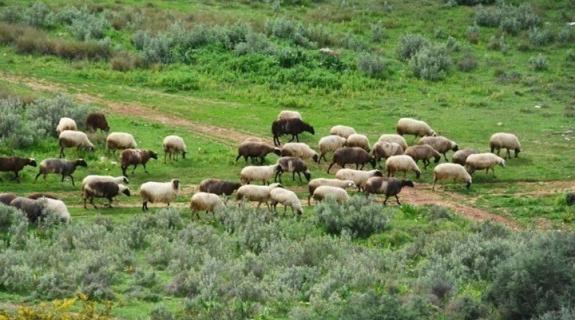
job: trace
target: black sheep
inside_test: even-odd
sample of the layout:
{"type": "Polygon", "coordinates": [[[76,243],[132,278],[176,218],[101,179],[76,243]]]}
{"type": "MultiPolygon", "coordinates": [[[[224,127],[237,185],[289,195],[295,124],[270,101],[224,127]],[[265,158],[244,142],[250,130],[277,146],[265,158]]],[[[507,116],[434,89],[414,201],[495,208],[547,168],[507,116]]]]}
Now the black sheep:
{"type": "Polygon", "coordinates": [[[28,165],[34,167],[38,166],[35,160],[30,158],[12,157],[0,157],[0,171],[9,172],[13,172],[15,176],[13,179],[20,183],[19,173],[24,167],[28,165]]]}
{"type": "Polygon", "coordinates": [[[407,186],[410,187],[414,187],[414,183],[410,180],[403,180],[391,179],[380,177],[370,177],[367,181],[364,187],[364,191],[366,195],[366,198],[370,194],[384,194],[385,196],[384,205],[386,205],[389,197],[394,196],[398,204],[401,205],[397,195],[401,192],[402,188],[407,186]]]}
{"type": "Polygon", "coordinates": [[[235,182],[226,181],[218,179],[204,179],[199,186],[199,191],[204,192],[211,193],[219,195],[225,195],[229,196],[230,195],[241,186],[241,183],[235,182]]]}
{"type": "Polygon", "coordinates": [[[274,145],[278,146],[282,144],[280,143],[279,137],[285,134],[291,134],[292,136],[291,140],[288,141],[291,142],[295,139],[299,143],[299,134],[304,132],[308,132],[313,135],[315,134],[314,127],[297,118],[292,118],[290,119],[285,119],[275,120],[272,124],[272,130],[274,145]]]}
{"type": "Polygon", "coordinates": [[[96,131],[98,129],[107,132],[111,129],[110,128],[106,119],[105,115],[102,113],[97,112],[93,112],[88,115],[86,121],[86,128],[92,131],[96,131]]]}
{"type": "Polygon", "coordinates": [[[345,164],[355,164],[357,169],[363,170],[365,163],[370,163],[375,170],[376,162],[375,158],[362,148],[356,147],[344,147],[335,151],[332,162],[328,168],[326,173],[328,173],[333,165],[337,163],[340,167],[345,168],[345,164]]]}
{"type": "Polygon", "coordinates": [[[238,154],[236,158],[236,163],[242,156],[247,163],[248,158],[252,159],[252,161],[257,158],[259,158],[261,164],[263,164],[267,155],[272,152],[279,156],[281,154],[281,150],[279,148],[271,146],[266,143],[249,141],[249,142],[242,142],[238,148],[238,154]]]}

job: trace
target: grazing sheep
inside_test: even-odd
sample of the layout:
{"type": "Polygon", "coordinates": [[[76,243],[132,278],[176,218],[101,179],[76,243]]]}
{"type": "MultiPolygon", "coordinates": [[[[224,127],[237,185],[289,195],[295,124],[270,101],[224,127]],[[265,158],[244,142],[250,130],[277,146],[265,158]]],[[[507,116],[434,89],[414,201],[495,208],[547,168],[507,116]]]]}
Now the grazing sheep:
{"type": "MultiPolygon", "coordinates": [[[[570,206],[574,204],[575,204],[575,193],[571,192],[570,192],[566,194],[566,204],[570,206]]],[[[1,195],[0,197],[0,202],[1,200],[1,195]]]]}
{"type": "Polygon", "coordinates": [[[11,157],[0,157],[0,172],[13,172],[15,176],[13,179],[20,183],[19,173],[25,166],[29,166],[36,167],[37,165],[36,160],[31,158],[11,157]]]}
{"type": "Polygon", "coordinates": [[[40,205],[44,206],[44,210],[58,218],[65,223],[69,223],[71,220],[71,216],[69,212],[67,207],[63,201],[46,197],[42,197],[38,199],[40,205]]]}
{"type": "Polygon", "coordinates": [[[59,135],[60,157],[64,157],[64,148],[70,148],[75,147],[79,150],[82,149],[90,152],[94,151],[94,145],[90,141],[85,133],[80,131],[64,130],[59,135]]]}
{"type": "Polygon", "coordinates": [[[284,172],[292,172],[292,181],[295,181],[295,174],[297,173],[300,182],[303,182],[301,177],[301,173],[303,173],[307,181],[309,182],[311,178],[311,174],[306,165],[304,161],[299,158],[295,157],[283,157],[278,159],[277,163],[279,168],[276,172],[275,181],[282,182],[281,178],[284,172]]]}
{"type": "Polygon", "coordinates": [[[200,211],[213,212],[217,210],[225,207],[225,206],[221,198],[217,195],[213,193],[199,192],[193,195],[191,199],[190,208],[194,213],[200,211]]]}
{"type": "Polygon", "coordinates": [[[155,203],[166,203],[169,208],[170,203],[174,201],[178,195],[180,183],[178,179],[173,179],[168,182],[148,182],[141,184],[139,192],[142,198],[142,210],[147,212],[148,208],[148,202],[155,203]]]}
{"type": "Polygon", "coordinates": [[[16,198],[17,197],[16,194],[12,193],[0,193],[0,203],[4,204],[5,205],[10,205],[10,202],[16,198]]]}
{"type": "Polygon", "coordinates": [[[322,137],[319,141],[318,145],[320,152],[320,156],[318,162],[319,165],[321,158],[327,161],[326,154],[330,152],[334,152],[340,148],[344,147],[346,139],[340,136],[336,135],[329,135],[331,136],[322,137]]]}
{"type": "Polygon", "coordinates": [[[22,211],[26,216],[31,223],[36,223],[45,213],[44,209],[44,205],[37,200],[30,199],[22,197],[16,197],[10,202],[10,206],[14,207],[22,211]]]}
{"type": "Polygon", "coordinates": [[[262,203],[265,203],[269,210],[270,207],[269,204],[271,190],[275,188],[284,188],[281,184],[277,183],[273,183],[268,186],[249,185],[245,185],[239,188],[236,194],[236,199],[239,201],[245,200],[249,201],[258,202],[258,209],[262,203]]]}
{"type": "Polygon", "coordinates": [[[299,134],[304,132],[308,132],[312,134],[315,134],[314,128],[312,126],[300,119],[283,119],[281,120],[277,120],[272,123],[272,130],[274,145],[278,146],[282,144],[280,143],[279,137],[285,134],[291,134],[292,136],[291,140],[288,141],[291,142],[295,139],[299,143],[299,134]]]}
{"type": "Polygon", "coordinates": [[[365,171],[350,169],[343,168],[336,172],[336,178],[342,180],[350,180],[354,182],[360,192],[367,180],[371,177],[377,176],[382,177],[383,173],[378,170],[365,171]]]}
{"type": "Polygon", "coordinates": [[[385,199],[383,204],[386,205],[389,197],[394,196],[396,199],[398,205],[402,205],[399,200],[398,195],[401,191],[403,187],[414,187],[414,183],[410,180],[404,180],[390,179],[379,177],[373,177],[368,179],[365,185],[364,189],[367,197],[371,194],[385,194],[385,199]]]}
{"type": "Polygon", "coordinates": [[[113,154],[117,150],[133,149],[137,147],[137,144],[134,138],[131,134],[123,132],[112,132],[107,136],[106,141],[106,145],[107,151],[111,151],[113,154]]]}
{"type": "Polygon", "coordinates": [[[424,164],[424,169],[427,169],[430,163],[430,159],[433,158],[435,163],[439,162],[441,158],[441,154],[435,150],[432,146],[425,144],[421,145],[416,145],[408,147],[405,151],[405,155],[411,156],[416,163],[420,160],[422,160],[424,164]]]}
{"type": "Polygon", "coordinates": [[[365,135],[356,133],[351,135],[347,138],[345,145],[349,147],[359,147],[369,152],[371,149],[368,137],[365,135]]]}
{"type": "Polygon", "coordinates": [[[136,168],[138,164],[142,164],[145,172],[148,173],[146,166],[147,162],[151,159],[157,159],[157,155],[154,151],[150,150],[136,149],[127,149],[122,151],[121,156],[121,163],[122,175],[127,176],[126,170],[128,166],[133,165],[132,175],[134,173],[136,168]]]}
{"type": "Polygon", "coordinates": [[[73,186],[75,186],[74,179],[72,175],[79,166],[83,167],[87,167],[86,161],[82,159],[72,160],[74,161],[53,158],[49,159],[45,159],[40,163],[39,172],[35,178],[35,182],[42,174],[45,181],[47,174],[53,173],[62,175],[61,182],[63,182],[66,177],[70,177],[73,186]]]}
{"type": "Polygon", "coordinates": [[[304,143],[296,143],[290,142],[292,143],[287,143],[282,147],[281,152],[281,156],[290,156],[297,157],[303,160],[311,159],[315,162],[319,163],[319,157],[318,153],[306,144],[304,143]]]}
{"type": "Polygon", "coordinates": [[[113,177],[113,176],[92,175],[87,175],[82,181],[82,187],[94,181],[113,182],[117,183],[118,184],[128,184],[129,182],[128,178],[124,176],[113,177]]]}
{"type": "Polygon", "coordinates": [[[270,191],[270,195],[271,203],[273,210],[277,212],[276,208],[278,203],[284,204],[284,214],[286,213],[288,205],[292,210],[292,214],[297,213],[299,215],[303,215],[303,210],[301,202],[297,196],[295,192],[282,188],[275,188],[270,191]]]}
{"type": "Polygon", "coordinates": [[[351,127],[347,126],[339,125],[335,125],[337,126],[333,126],[330,130],[330,135],[336,135],[342,137],[346,139],[351,135],[356,133],[355,129],[351,127]]]}
{"type": "Polygon", "coordinates": [[[355,164],[357,169],[363,169],[366,163],[370,163],[375,170],[376,164],[375,158],[362,148],[356,147],[344,147],[337,150],[334,154],[332,162],[328,168],[326,173],[328,173],[333,165],[337,163],[341,168],[345,168],[345,164],[355,164]]]}
{"type": "Polygon", "coordinates": [[[400,145],[403,150],[407,149],[408,145],[405,139],[405,138],[400,135],[396,134],[383,134],[379,137],[378,142],[383,142],[396,143],[400,145]]]}
{"type": "Polygon", "coordinates": [[[259,181],[261,180],[264,185],[268,184],[270,180],[274,177],[280,169],[279,165],[275,164],[274,165],[262,166],[247,166],[242,169],[240,175],[240,180],[242,184],[249,184],[253,181],[259,181]]]}
{"type": "Polygon", "coordinates": [[[426,136],[435,136],[436,134],[434,130],[426,123],[422,121],[411,118],[401,118],[398,122],[396,126],[396,130],[397,134],[401,135],[408,134],[415,135],[416,137],[421,136],[421,137],[426,136]]]}
{"type": "Polygon", "coordinates": [[[480,152],[476,149],[466,148],[465,149],[459,150],[454,153],[452,157],[452,162],[455,163],[465,166],[465,163],[468,156],[472,154],[476,154],[480,152]]]}
{"type": "Polygon", "coordinates": [[[308,189],[309,193],[308,200],[308,205],[311,205],[310,200],[316,188],[320,186],[329,186],[338,187],[343,189],[352,188],[358,188],[355,182],[351,180],[332,179],[324,178],[317,178],[311,180],[308,184],[308,189]]]}
{"type": "Polygon", "coordinates": [[[473,174],[476,170],[480,170],[485,169],[487,174],[491,168],[493,174],[495,174],[494,168],[496,165],[500,165],[505,168],[505,160],[497,155],[490,153],[480,153],[478,154],[473,154],[467,157],[465,166],[470,174],[473,174]]]}
{"type": "Polygon", "coordinates": [[[454,183],[456,181],[466,182],[466,188],[469,189],[472,183],[472,179],[469,173],[465,169],[462,165],[453,163],[444,163],[435,167],[433,173],[434,180],[432,190],[434,190],[436,182],[442,180],[446,180],[453,179],[454,183]]]}
{"type": "Polygon", "coordinates": [[[389,158],[390,156],[403,154],[404,150],[400,144],[393,142],[379,141],[373,146],[372,153],[378,165],[382,158],[385,159],[389,158]]]}
{"type": "Polygon", "coordinates": [[[47,198],[56,200],[60,200],[58,197],[52,194],[46,193],[32,193],[27,196],[28,199],[34,199],[47,198]]]}
{"type": "Polygon", "coordinates": [[[336,201],[341,204],[349,200],[350,198],[346,190],[338,187],[328,186],[320,186],[315,189],[312,197],[316,201],[322,201],[325,199],[332,199],[336,201]]]}
{"type": "Polygon", "coordinates": [[[98,207],[94,203],[94,198],[105,198],[109,200],[108,207],[111,208],[113,200],[117,195],[124,194],[130,197],[131,193],[128,187],[122,184],[119,184],[113,181],[92,180],[85,184],[82,188],[84,207],[87,210],[86,202],[89,198],[91,204],[96,208],[98,207]]]}
{"type": "Polygon", "coordinates": [[[249,142],[242,142],[238,148],[238,154],[236,158],[236,163],[242,156],[247,164],[248,158],[249,158],[253,161],[254,159],[259,158],[261,164],[263,164],[267,155],[272,152],[279,156],[281,154],[281,150],[264,142],[247,141],[249,142]]]}
{"type": "Polygon", "coordinates": [[[499,132],[501,133],[496,133],[491,136],[490,141],[490,146],[492,154],[497,149],[497,155],[499,155],[502,148],[507,150],[506,158],[511,158],[510,150],[514,150],[516,159],[521,151],[521,145],[516,135],[509,133],[505,133],[499,132]]]}
{"type": "Polygon", "coordinates": [[[110,129],[106,118],[104,114],[99,112],[92,112],[87,116],[86,123],[86,128],[91,131],[96,131],[99,129],[103,131],[108,132],[110,129]]]}
{"type": "Polygon", "coordinates": [[[429,145],[435,149],[438,152],[443,155],[446,161],[448,161],[446,154],[449,150],[458,151],[459,149],[458,145],[453,141],[446,138],[442,136],[433,136],[429,137],[424,137],[419,140],[418,145],[429,145]]]}
{"type": "Polygon", "coordinates": [[[416,178],[420,178],[421,172],[414,160],[410,156],[406,155],[398,155],[396,156],[392,156],[387,159],[386,162],[387,173],[388,177],[393,176],[399,171],[404,172],[404,177],[408,171],[412,171],[416,173],[416,178]]]}
{"type": "Polygon", "coordinates": [[[298,119],[303,120],[303,118],[299,112],[295,111],[294,111],[285,110],[280,112],[277,118],[277,120],[290,119],[298,119]]]}
{"type": "Polygon", "coordinates": [[[199,186],[199,190],[202,192],[210,193],[214,194],[219,195],[229,196],[230,195],[241,186],[241,183],[209,178],[202,180],[199,186]]]}
{"type": "Polygon", "coordinates": [[[64,117],[60,118],[59,122],[56,128],[57,133],[60,134],[62,131],[67,130],[71,130],[75,131],[77,130],[77,126],[75,120],[67,117],[64,117]]]}
{"type": "Polygon", "coordinates": [[[163,142],[164,156],[164,163],[166,163],[169,154],[170,161],[171,159],[177,160],[179,154],[181,154],[184,160],[187,153],[187,147],[184,141],[181,137],[175,135],[171,135],[164,138],[163,142]]]}

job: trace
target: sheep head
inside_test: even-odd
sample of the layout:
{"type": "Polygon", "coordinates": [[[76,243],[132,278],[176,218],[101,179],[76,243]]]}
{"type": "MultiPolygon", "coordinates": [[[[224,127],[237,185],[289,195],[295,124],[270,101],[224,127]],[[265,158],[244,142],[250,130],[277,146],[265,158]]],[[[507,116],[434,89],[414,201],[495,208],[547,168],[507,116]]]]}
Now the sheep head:
{"type": "Polygon", "coordinates": [[[172,182],[172,188],[175,190],[179,190],[179,187],[180,183],[179,179],[173,179],[172,182]]]}
{"type": "Polygon", "coordinates": [[[35,159],[31,158],[29,158],[28,160],[27,158],[27,162],[26,164],[33,167],[37,167],[37,163],[35,159]]]}
{"type": "Polygon", "coordinates": [[[75,161],[75,165],[78,166],[87,167],[87,164],[85,160],[83,159],[79,159],[75,161]]]}
{"type": "Polygon", "coordinates": [[[311,180],[311,174],[309,170],[307,170],[303,172],[304,175],[308,182],[311,180]]]}

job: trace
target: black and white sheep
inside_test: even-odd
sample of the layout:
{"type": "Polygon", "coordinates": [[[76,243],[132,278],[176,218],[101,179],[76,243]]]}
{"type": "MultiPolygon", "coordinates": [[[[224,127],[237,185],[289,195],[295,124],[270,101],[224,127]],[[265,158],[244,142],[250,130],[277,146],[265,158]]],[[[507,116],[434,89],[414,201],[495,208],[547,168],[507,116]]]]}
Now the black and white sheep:
{"type": "Polygon", "coordinates": [[[475,149],[470,148],[467,148],[456,151],[453,155],[452,158],[452,162],[455,163],[465,166],[466,160],[469,155],[479,153],[479,151],[475,149]]]}
{"type": "Polygon", "coordinates": [[[129,181],[127,177],[123,176],[113,177],[114,176],[94,175],[87,175],[82,181],[82,187],[86,185],[91,182],[96,181],[110,182],[114,182],[118,184],[129,184],[129,181]]]}
{"type": "Polygon", "coordinates": [[[12,193],[0,193],[0,203],[4,204],[5,205],[10,205],[10,202],[16,198],[17,196],[16,194],[12,193]]]}
{"type": "Polygon", "coordinates": [[[131,195],[129,188],[123,184],[119,184],[113,181],[91,180],[87,184],[83,185],[82,189],[84,208],[87,209],[86,203],[88,199],[95,209],[97,207],[94,203],[94,198],[104,198],[109,201],[108,206],[111,209],[113,200],[117,195],[123,194],[127,196],[131,195]]]}
{"type": "Polygon", "coordinates": [[[50,159],[45,159],[40,163],[39,172],[35,178],[35,182],[42,174],[45,181],[47,174],[61,174],[61,182],[63,182],[66,177],[70,177],[73,187],[75,184],[74,179],[72,175],[78,167],[87,167],[86,161],[82,159],[72,160],[68,160],[52,158],[50,159]]]}
{"type": "Polygon", "coordinates": [[[371,152],[375,159],[378,165],[382,158],[385,160],[391,156],[395,155],[399,155],[403,154],[404,150],[400,144],[394,142],[380,141],[373,146],[373,148],[371,152]]]}
{"type": "Polygon", "coordinates": [[[367,197],[371,194],[385,194],[385,199],[383,204],[386,205],[389,197],[395,197],[398,205],[402,205],[399,200],[398,195],[404,187],[414,187],[414,183],[410,180],[400,180],[391,178],[391,179],[380,177],[372,177],[366,181],[364,190],[367,197]]]}
{"type": "Polygon", "coordinates": [[[357,170],[353,169],[343,168],[336,172],[336,178],[342,180],[350,180],[354,182],[359,191],[361,191],[366,181],[371,177],[378,176],[380,177],[384,175],[381,171],[376,169],[368,171],[357,170]]]}
{"type": "Polygon", "coordinates": [[[45,212],[45,206],[38,200],[34,199],[30,199],[23,197],[16,197],[10,202],[10,206],[14,207],[22,211],[26,216],[30,222],[35,223],[42,217],[44,216],[45,212]]]}
{"type": "Polygon", "coordinates": [[[303,118],[299,111],[282,110],[278,115],[277,120],[290,119],[298,119],[303,120],[303,118]]]}
{"type": "Polygon", "coordinates": [[[71,130],[63,130],[59,135],[58,141],[60,149],[60,156],[61,158],[65,156],[64,151],[65,148],[71,148],[75,147],[79,150],[94,151],[94,147],[93,143],[89,140],[87,135],[84,132],[71,130]]]}
{"type": "Polygon", "coordinates": [[[19,182],[20,180],[19,176],[19,172],[26,166],[30,166],[35,167],[37,166],[36,160],[31,158],[11,157],[0,157],[0,172],[14,172],[14,177],[13,179],[19,182]]]}
{"type": "Polygon", "coordinates": [[[166,203],[168,207],[177,197],[179,190],[180,183],[178,179],[173,179],[168,182],[148,182],[141,184],[139,192],[142,198],[142,210],[147,212],[148,208],[148,202],[153,203],[166,203]]]}
{"type": "Polygon", "coordinates": [[[407,149],[408,145],[404,137],[400,135],[396,134],[383,134],[379,137],[378,142],[384,142],[395,143],[399,144],[402,148],[403,150],[407,149]]]}
{"type": "Polygon", "coordinates": [[[143,167],[145,172],[148,173],[146,166],[147,162],[151,159],[157,159],[157,153],[151,150],[135,149],[127,149],[122,151],[121,156],[121,163],[122,175],[127,176],[126,170],[130,165],[134,165],[133,166],[132,174],[134,174],[136,168],[140,163],[143,167]]]}
{"type": "Polygon", "coordinates": [[[277,120],[272,123],[272,132],[274,143],[277,146],[281,145],[279,138],[283,135],[287,134],[292,135],[292,138],[288,141],[291,142],[295,139],[299,143],[299,134],[304,132],[308,132],[315,135],[315,130],[312,126],[300,119],[294,118],[296,119],[287,119],[277,120]]]}
{"type": "Polygon", "coordinates": [[[203,192],[210,193],[222,196],[229,196],[242,185],[241,183],[221,180],[219,179],[208,178],[201,181],[199,185],[199,191],[203,192]]]}
{"type": "Polygon", "coordinates": [[[302,181],[301,174],[303,173],[305,178],[309,182],[311,178],[311,174],[307,166],[304,161],[299,158],[295,157],[281,157],[277,162],[278,168],[276,172],[275,181],[283,182],[281,178],[284,172],[292,172],[292,181],[295,181],[296,172],[301,183],[302,181]]]}
{"type": "Polygon", "coordinates": [[[327,161],[326,154],[331,152],[333,153],[340,148],[344,147],[346,139],[340,136],[336,135],[332,135],[323,137],[319,140],[318,145],[320,152],[319,160],[318,161],[318,165],[322,158],[327,161]]]}
{"type": "Polygon", "coordinates": [[[308,184],[308,189],[309,193],[308,198],[308,205],[311,205],[310,200],[316,188],[320,186],[327,186],[338,187],[343,189],[354,188],[358,188],[354,181],[350,180],[333,179],[325,178],[317,178],[311,180],[308,184]]]}

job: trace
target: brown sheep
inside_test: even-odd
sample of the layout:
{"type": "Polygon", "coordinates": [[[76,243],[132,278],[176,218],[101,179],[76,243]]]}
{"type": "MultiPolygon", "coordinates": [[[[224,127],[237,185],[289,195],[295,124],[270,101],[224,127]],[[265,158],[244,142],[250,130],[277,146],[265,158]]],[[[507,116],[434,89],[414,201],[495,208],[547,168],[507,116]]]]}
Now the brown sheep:
{"type": "Polygon", "coordinates": [[[202,192],[211,193],[219,195],[225,195],[229,196],[230,195],[241,186],[241,183],[235,182],[226,181],[218,179],[214,179],[210,178],[211,179],[204,179],[200,184],[198,189],[202,192]]]}
{"type": "Polygon", "coordinates": [[[284,172],[292,172],[292,180],[295,181],[295,176],[296,172],[301,183],[302,181],[301,175],[302,172],[309,183],[311,178],[311,174],[308,169],[306,164],[302,159],[295,157],[281,157],[277,162],[277,166],[274,181],[282,183],[281,178],[284,172]]]}
{"type": "Polygon", "coordinates": [[[278,148],[265,143],[250,141],[246,142],[242,142],[238,148],[238,154],[236,158],[236,163],[242,156],[247,163],[249,157],[253,161],[254,159],[259,158],[261,164],[263,164],[267,155],[272,152],[279,156],[281,154],[281,150],[278,148]]]}
{"type": "Polygon", "coordinates": [[[0,203],[4,204],[5,205],[10,205],[10,202],[16,198],[17,197],[16,194],[12,193],[0,193],[0,203]]]}
{"type": "Polygon", "coordinates": [[[453,141],[446,138],[442,136],[427,136],[429,137],[424,137],[419,140],[418,144],[421,145],[426,144],[432,147],[438,152],[443,155],[446,161],[448,161],[446,154],[448,151],[453,150],[454,152],[459,150],[458,145],[453,141]]]}
{"type": "Polygon", "coordinates": [[[72,175],[75,171],[78,166],[87,167],[86,161],[82,159],[79,159],[71,161],[60,159],[44,159],[40,164],[39,172],[35,178],[36,182],[40,175],[43,175],[45,181],[47,174],[52,173],[61,174],[62,178],[61,179],[62,183],[66,177],[70,177],[73,187],[75,184],[74,179],[72,175]]]}
{"type": "Polygon", "coordinates": [[[104,114],[99,112],[92,112],[87,116],[86,123],[86,127],[87,129],[92,131],[96,131],[99,129],[106,132],[109,132],[110,128],[104,114]]]}
{"type": "Polygon", "coordinates": [[[38,166],[35,160],[30,158],[10,157],[0,157],[0,172],[13,172],[15,175],[13,179],[20,183],[19,173],[24,167],[28,165],[34,167],[38,166]]]}
{"type": "Polygon", "coordinates": [[[337,163],[340,167],[345,168],[345,164],[356,164],[356,169],[363,169],[364,165],[369,162],[375,170],[376,164],[375,158],[362,148],[356,147],[344,147],[339,149],[334,153],[333,160],[327,170],[328,174],[333,165],[337,163]]]}
{"type": "Polygon", "coordinates": [[[378,164],[382,158],[386,159],[391,156],[396,155],[401,155],[404,151],[403,147],[399,144],[394,142],[390,142],[380,141],[373,146],[372,153],[378,164]]]}
{"type": "Polygon", "coordinates": [[[435,163],[439,162],[441,158],[441,154],[429,145],[425,144],[423,145],[417,145],[411,146],[406,149],[404,154],[409,156],[413,158],[416,163],[420,160],[422,160],[424,165],[424,169],[427,169],[430,163],[430,159],[433,158],[435,163]]]}
{"type": "Polygon", "coordinates": [[[146,168],[147,162],[151,159],[156,159],[157,161],[158,156],[155,152],[151,150],[135,149],[127,149],[122,151],[121,156],[121,167],[123,176],[127,176],[126,170],[128,166],[133,165],[132,175],[133,175],[138,164],[140,164],[143,166],[146,173],[149,173],[146,168]]]}
{"type": "Polygon", "coordinates": [[[452,158],[452,162],[455,163],[465,166],[467,157],[473,154],[475,154],[479,153],[479,151],[475,149],[467,148],[459,150],[453,154],[452,158]]]}

